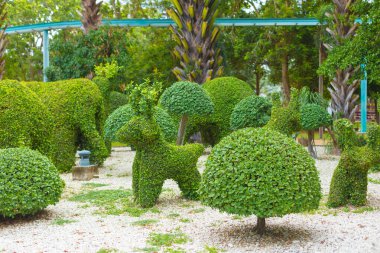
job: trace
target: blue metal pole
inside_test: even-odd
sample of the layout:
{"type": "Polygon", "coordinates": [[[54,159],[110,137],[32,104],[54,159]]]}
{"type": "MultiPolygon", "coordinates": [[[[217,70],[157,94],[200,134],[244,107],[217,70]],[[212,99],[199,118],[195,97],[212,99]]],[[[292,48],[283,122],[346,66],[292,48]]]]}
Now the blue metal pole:
{"type": "Polygon", "coordinates": [[[362,133],[366,133],[367,131],[367,76],[366,65],[362,63],[361,67],[363,74],[363,80],[361,80],[361,131],[362,133]]]}
{"type": "Polygon", "coordinates": [[[44,30],[43,33],[43,81],[46,82],[48,81],[46,74],[46,71],[50,64],[49,63],[49,30],[44,30]]]}

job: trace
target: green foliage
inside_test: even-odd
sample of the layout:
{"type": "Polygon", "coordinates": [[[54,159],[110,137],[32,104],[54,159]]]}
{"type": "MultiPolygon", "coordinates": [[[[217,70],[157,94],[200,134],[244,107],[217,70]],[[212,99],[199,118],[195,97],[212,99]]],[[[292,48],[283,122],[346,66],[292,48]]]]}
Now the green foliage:
{"type": "Polygon", "coordinates": [[[98,208],[97,214],[106,215],[119,215],[127,213],[131,216],[135,217],[139,217],[143,214],[149,211],[149,209],[144,209],[140,208],[133,203],[132,194],[132,190],[125,190],[119,189],[117,190],[94,190],[87,192],[81,193],[70,198],[70,201],[85,203],[90,203],[98,208]]]}
{"type": "Polygon", "coordinates": [[[99,65],[95,66],[95,73],[97,76],[102,77],[108,79],[114,78],[118,73],[121,69],[121,66],[120,68],[115,60],[112,60],[112,62],[108,62],[104,64],[102,63],[99,65]]]}
{"type": "Polygon", "coordinates": [[[170,87],[165,90],[160,99],[160,103],[172,114],[180,116],[184,115],[193,116],[195,115],[204,116],[212,114],[214,111],[214,106],[210,98],[207,93],[203,90],[201,86],[195,83],[183,81],[181,82],[176,82],[170,87]]]}
{"type": "Polygon", "coordinates": [[[113,90],[110,94],[109,105],[109,114],[110,114],[120,107],[124,105],[128,104],[128,96],[122,93],[114,91],[113,90]]]}
{"type": "Polygon", "coordinates": [[[155,224],[159,222],[159,220],[151,219],[146,219],[144,220],[139,220],[132,223],[132,225],[137,226],[143,226],[143,227],[155,224]]]}
{"type": "Polygon", "coordinates": [[[38,150],[45,155],[50,156],[51,152],[51,136],[52,118],[48,109],[41,101],[35,93],[25,86],[16,81],[7,80],[0,82],[0,148],[23,147],[28,147],[34,150],[38,150]]]}
{"type": "Polygon", "coordinates": [[[318,127],[326,126],[326,127],[331,125],[332,123],[332,118],[325,108],[317,104],[306,104],[301,106],[300,111],[301,125],[303,130],[314,130],[320,128],[318,127]]]}
{"type": "Polygon", "coordinates": [[[49,205],[57,203],[63,191],[64,183],[60,177],[57,170],[47,157],[41,155],[38,151],[34,151],[27,148],[12,148],[8,149],[0,149],[0,215],[4,217],[13,217],[17,215],[32,215],[45,208],[49,205]]]}
{"type": "Polygon", "coordinates": [[[198,158],[202,154],[204,149],[202,145],[196,144],[181,146],[177,146],[169,144],[162,138],[160,129],[158,124],[152,119],[140,116],[141,117],[135,117],[117,132],[117,138],[124,142],[131,144],[137,151],[133,165],[133,189],[134,197],[138,203],[143,207],[152,207],[156,202],[161,192],[164,181],[169,178],[175,180],[178,184],[184,197],[195,200],[198,196],[197,191],[201,178],[196,166],[198,158]]]}
{"type": "Polygon", "coordinates": [[[98,76],[92,79],[92,80],[98,87],[102,95],[103,99],[105,115],[108,115],[110,112],[110,101],[111,85],[110,81],[106,78],[104,77],[98,76]]]}
{"type": "Polygon", "coordinates": [[[299,110],[299,98],[297,89],[292,89],[291,95],[291,99],[288,106],[281,106],[280,98],[278,94],[274,95],[273,100],[273,105],[271,118],[268,123],[265,127],[279,132],[288,136],[290,136],[301,129],[300,115],[299,110]]]}
{"type": "Polygon", "coordinates": [[[247,216],[253,214],[262,218],[278,216],[317,209],[321,198],[321,188],[318,173],[314,161],[302,147],[286,136],[270,129],[260,128],[245,128],[231,134],[214,147],[207,161],[199,192],[202,203],[227,213],[247,216]]]}
{"type": "Polygon", "coordinates": [[[227,135],[231,132],[230,127],[230,118],[235,106],[243,99],[253,94],[253,91],[247,83],[234,77],[224,77],[222,78],[217,78],[204,84],[203,87],[208,94],[214,104],[214,113],[206,119],[199,120],[195,120],[194,125],[198,125],[201,131],[204,141],[212,145],[218,143],[220,139],[227,135]]]}
{"type": "Polygon", "coordinates": [[[244,99],[237,104],[234,109],[231,115],[230,126],[231,124],[231,129],[236,130],[243,128],[250,127],[261,127],[267,124],[270,118],[272,103],[265,98],[253,95],[244,99]]]}
{"type": "Polygon", "coordinates": [[[170,233],[151,233],[147,241],[150,245],[159,247],[166,246],[166,247],[171,246],[174,244],[183,244],[188,243],[189,239],[187,235],[177,230],[170,233]]]}
{"type": "Polygon", "coordinates": [[[77,222],[76,220],[71,220],[60,218],[56,218],[58,219],[53,220],[52,224],[54,225],[63,226],[63,225],[77,222]]]}
{"type": "Polygon", "coordinates": [[[340,146],[343,151],[338,165],[334,172],[331,182],[329,196],[327,204],[330,207],[336,207],[343,206],[347,204],[351,204],[357,206],[361,206],[366,204],[366,200],[368,179],[368,171],[371,167],[380,162],[380,157],[379,153],[380,147],[380,126],[373,124],[369,125],[368,130],[368,145],[360,147],[359,144],[358,139],[353,129],[353,125],[348,119],[341,119],[334,122],[334,130],[337,136],[339,146],[340,146]]]}
{"type": "Polygon", "coordinates": [[[86,149],[91,151],[91,163],[102,164],[108,154],[103,138],[104,114],[104,108],[102,95],[97,86],[92,82],[86,79],[75,79],[48,83],[33,82],[25,83],[29,88],[33,90],[46,106],[52,115],[53,119],[53,124],[52,129],[53,133],[52,146],[52,160],[59,171],[69,171],[74,164],[77,149],[86,149]]]}
{"type": "MultiPolygon", "coordinates": [[[[107,119],[105,125],[105,139],[108,141],[119,141],[116,137],[116,133],[135,116],[136,116],[131,106],[132,105],[126,105],[119,108],[112,113],[107,119]]],[[[157,122],[161,130],[163,136],[166,141],[171,142],[175,142],[177,132],[177,128],[174,123],[170,116],[165,110],[158,107],[155,107],[153,116],[157,122]]]]}

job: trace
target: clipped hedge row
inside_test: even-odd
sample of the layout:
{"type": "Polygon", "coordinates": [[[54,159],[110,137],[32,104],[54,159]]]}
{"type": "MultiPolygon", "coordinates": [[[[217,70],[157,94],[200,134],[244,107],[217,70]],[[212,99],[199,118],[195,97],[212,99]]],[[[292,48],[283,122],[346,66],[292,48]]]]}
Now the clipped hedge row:
{"type": "Polygon", "coordinates": [[[34,151],[27,148],[11,148],[9,149],[0,149],[0,215],[4,217],[13,217],[17,215],[27,215],[34,214],[43,209],[49,205],[57,203],[63,191],[64,186],[64,182],[60,177],[56,168],[46,156],[41,155],[38,151],[34,151]]]}
{"type": "Polygon", "coordinates": [[[46,106],[41,101],[34,92],[24,85],[15,80],[6,80],[4,81],[0,81],[0,148],[27,147],[37,150],[46,155],[50,156],[51,147],[52,143],[51,139],[52,135],[52,117],[46,106]]]}
{"type": "Polygon", "coordinates": [[[31,82],[25,83],[30,89],[34,91],[51,112],[53,119],[53,125],[52,129],[53,133],[52,146],[52,159],[59,171],[69,171],[74,164],[75,160],[75,154],[78,149],[87,149],[92,152],[91,159],[92,163],[100,164],[104,161],[108,154],[103,138],[103,130],[105,118],[103,100],[102,94],[99,89],[94,83],[87,79],[75,79],[48,83],[36,82],[31,82]]]}

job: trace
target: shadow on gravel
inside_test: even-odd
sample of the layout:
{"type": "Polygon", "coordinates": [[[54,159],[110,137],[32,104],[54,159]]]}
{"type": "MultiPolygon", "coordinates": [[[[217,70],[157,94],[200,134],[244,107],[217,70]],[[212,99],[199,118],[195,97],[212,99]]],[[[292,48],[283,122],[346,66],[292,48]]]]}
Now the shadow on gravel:
{"type": "Polygon", "coordinates": [[[21,216],[17,216],[12,219],[10,218],[5,218],[1,216],[0,217],[0,228],[5,228],[9,226],[20,225],[24,225],[38,221],[47,221],[51,220],[54,215],[53,212],[47,210],[43,210],[33,215],[21,216]]]}
{"type": "Polygon", "coordinates": [[[317,231],[310,231],[305,229],[292,227],[291,224],[271,224],[270,220],[267,221],[266,231],[263,236],[258,235],[255,230],[256,226],[255,217],[253,221],[248,223],[232,225],[230,224],[221,224],[220,226],[210,229],[210,234],[214,234],[214,240],[217,240],[221,244],[226,246],[230,245],[246,247],[257,246],[262,247],[269,246],[273,249],[273,246],[285,247],[294,244],[302,244],[311,241],[317,231]]]}

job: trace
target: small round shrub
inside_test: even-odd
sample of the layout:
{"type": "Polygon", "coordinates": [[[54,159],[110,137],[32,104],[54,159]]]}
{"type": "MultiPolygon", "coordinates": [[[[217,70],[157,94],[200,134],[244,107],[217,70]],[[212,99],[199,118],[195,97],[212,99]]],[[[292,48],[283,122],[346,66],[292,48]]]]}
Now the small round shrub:
{"type": "Polygon", "coordinates": [[[321,195],[321,188],[317,169],[314,161],[304,149],[293,140],[278,132],[264,128],[246,128],[237,131],[224,138],[213,149],[206,163],[206,168],[203,175],[201,186],[199,190],[201,201],[206,205],[228,213],[248,216],[253,214],[260,218],[280,216],[291,213],[297,213],[318,208],[321,195]]]}
{"type": "Polygon", "coordinates": [[[120,107],[124,105],[128,104],[128,96],[122,93],[114,91],[113,90],[110,94],[109,103],[109,112],[110,114],[120,107]]]}
{"type": "Polygon", "coordinates": [[[195,123],[201,126],[200,129],[202,136],[207,143],[214,145],[219,142],[219,140],[231,132],[230,125],[230,121],[231,115],[236,105],[243,99],[254,94],[248,83],[234,77],[223,77],[221,78],[217,78],[205,83],[203,87],[209,95],[214,105],[214,114],[207,118],[195,123]]]}
{"type": "Polygon", "coordinates": [[[196,115],[200,115],[200,116],[212,114],[214,111],[214,106],[208,94],[204,91],[200,85],[190,82],[183,81],[172,84],[173,85],[165,90],[160,99],[160,102],[165,109],[170,113],[181,116],[184,115],[191,116],[196,115]]]}
{"type": "MultiPolygon", "coordinates": [[[[115,141],[121,141],[117,139],[116,133],[134,117],[135,113],[130,105],[124,105],[116,110],[110,115],[106,121],[105,126],[105,139],[110,142],[115,141]]],[[[177,133],[177,128],[169,114],[162,108],[156,107],[154,111],[154,117],[158,124],[161,130],[163,136],[166,141],[171,142],[175,141],[177,133]]]]}
{"type": "Polygon", "coordinates": [[[25,148],[0,149],[0,214],[4,217],[13,217],[17,215],[29,215],[34,214],[50,205],[58,202],[64,187],[64,182],[60,177],[56,168],[47,157],[42,155],[38,152],[25,148]]]}
{"type": "Polygon", "coordinates": [[[52,117],[46,106],[42,102],[34,92],[24,85],[16,81],[10,80],[0,81],[0,148],[5,148],[28,147],[37,150],[46,155],[50,156],[52,131],[52,117]]]}
{"type": "Polygon", "coordinates": [[[242,128],[251,127],[261,127],[267,124],[270,119],[272,104],[268,99],[254,95],[244,99],[237,104],[234,109],[231,115],[230,125],[232,130],[237,130],[242,128]]]}
{"type": "Polygon", "coordinates": [[[332,123],[332,118],[325,108],[317,104],[306,104],[300,107],[300,114],[302,129],[307,130],[314,130],[324,126],[330,126],[332,123]]]}

